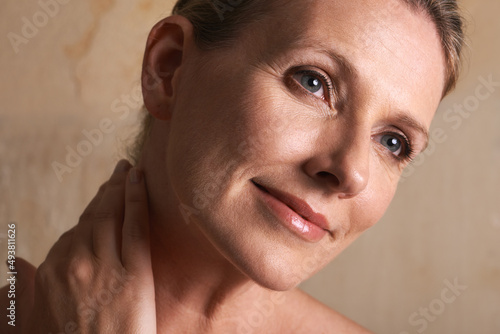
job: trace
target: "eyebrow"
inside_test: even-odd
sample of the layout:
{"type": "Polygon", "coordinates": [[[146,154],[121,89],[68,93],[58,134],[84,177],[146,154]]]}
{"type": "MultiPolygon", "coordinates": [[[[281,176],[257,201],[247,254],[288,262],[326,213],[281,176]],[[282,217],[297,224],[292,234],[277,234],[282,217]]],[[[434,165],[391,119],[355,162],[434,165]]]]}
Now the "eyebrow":
{"type": "Polygon", "coordinates": [[[300,39],[296,42],[300,47],[304,47],[313,49],[318,52],[324,54],[330,58],[337,64],[345,71],[353,76],[357,76],[359,72],[356,68],[348,59],[348,58],[330,45],[326,44],[322,41],[318,40],[300,39]]]}
{"type": "Polygon", "coordinates": [[[346,57],[339,53],[334,50],[325,48],[321,46],[320,52],[325,54],[333,60],[338,64],[339,64],[342,69],[348,73],[354,76],[358,76],[358,71],[351,63],[346,57]]]}

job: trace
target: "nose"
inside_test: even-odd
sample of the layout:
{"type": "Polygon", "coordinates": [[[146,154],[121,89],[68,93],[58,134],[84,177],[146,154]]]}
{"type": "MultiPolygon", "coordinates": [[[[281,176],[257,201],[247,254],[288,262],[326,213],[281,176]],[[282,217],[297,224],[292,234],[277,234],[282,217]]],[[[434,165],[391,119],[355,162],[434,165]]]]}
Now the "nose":
{"type": "Polygon", "coordinates": [[[305,171],[319,186],[325,188],[326,191],[337,194],[340,198],[351,198],[362,192],[367,186],[369,178],[370,145],[371,143],[370,135],[353,134],[351,131],[351,135],[344,135],[342,139],[338,139],[335,143],[325,144],[319,144],[318,147],[324,146],[313,155],[304,165],[305,171]]]}

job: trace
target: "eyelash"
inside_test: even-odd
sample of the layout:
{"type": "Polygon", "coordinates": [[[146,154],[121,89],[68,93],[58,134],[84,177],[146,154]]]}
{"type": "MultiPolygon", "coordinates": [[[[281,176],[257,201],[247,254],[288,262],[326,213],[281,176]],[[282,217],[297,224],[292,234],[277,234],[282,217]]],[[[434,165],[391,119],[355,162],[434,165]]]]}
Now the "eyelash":
{"type": "Polygon", "coordinates": [[[414,151],[413,146],[410,141],[409,139],[404,136],[403,137],[403,141],[405,148],[403,155],[400,159],[402,161],[409,163],[414,159],[414,151]]]}

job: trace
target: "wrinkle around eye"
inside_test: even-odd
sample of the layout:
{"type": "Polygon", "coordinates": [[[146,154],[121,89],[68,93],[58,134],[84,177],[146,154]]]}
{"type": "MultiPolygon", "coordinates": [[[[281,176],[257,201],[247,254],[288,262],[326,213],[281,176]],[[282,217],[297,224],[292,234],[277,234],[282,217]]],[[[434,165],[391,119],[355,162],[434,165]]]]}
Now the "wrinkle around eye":
{"type": "Polygon", "coordinates": [[[391,158],[392,153],[387,153],[390,152],[379,143],[375,142],[373,144],[373,155],[378,164],[383,167],[386,172],[390,177],[391,181],[394,181],[395,179],[399,179],[404,169],[409,165],[410,161],[399,160],[393,156],[391,158]]]}
{"type": "Polygon", "coordinates": [[[319,117],[326,119],[331,119],[335,117],[337,113],[333,107],[331,102],[317,96],[310,92],[300,84],[297,80],[292,77],[288,76],[284,78],[284,82],[287,90],[295,101],[299,101],[301,104],[307,108],[312,108],[319,112],[319,117]]]}
{"type": "Polygon", "coordinates": [[[279,104],[288,105],[288,100],[298,103],[301,107],[296,109],[307,110],[314,109],[315,112],[311,113],[305,113],[295,112],[297,115],[309,117],[313,116],[322,119],[330,119],[335,118],[337,112],[324,99],[321,99],[313,95],[292,78],[290,76],[290,69],[286,69],[278,62],[271,63],[264,63],[252,64],[248,65],[255,69],[252,80],[261,80],[266,77],[265,82],[273,92],[275,102],[280,100],[279,104]],[[281,92],[285,92],[287,97],[286,101],[283,95],[278,94],[274,88],[280,87],[281,92]],[[298,98],[298,94],[302,94],[302,98],[298,98]]]}

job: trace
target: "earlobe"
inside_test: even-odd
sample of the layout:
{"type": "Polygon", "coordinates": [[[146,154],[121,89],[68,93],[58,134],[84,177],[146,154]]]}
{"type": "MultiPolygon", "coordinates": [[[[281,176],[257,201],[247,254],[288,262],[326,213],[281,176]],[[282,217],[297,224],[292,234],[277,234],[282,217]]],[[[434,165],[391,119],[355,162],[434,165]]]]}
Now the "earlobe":
{"type": "Polygon", "coordinates": [[[187,19],[181,16],[171,16],[162,20],[155,25],[149,34],[146,47],[143,63],[141,83],[145,106],[148,111],[157,119],[166,120],[170,119],[172,103],[175,92],[174,81],[174,77],[181,66],[185,51],[186,39],[192,37],[192,25],[187,19]]]}

